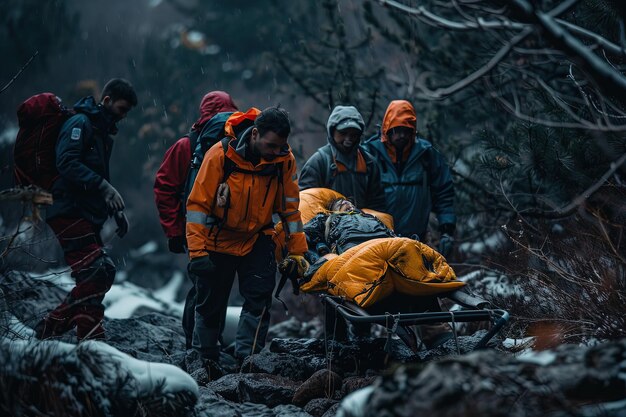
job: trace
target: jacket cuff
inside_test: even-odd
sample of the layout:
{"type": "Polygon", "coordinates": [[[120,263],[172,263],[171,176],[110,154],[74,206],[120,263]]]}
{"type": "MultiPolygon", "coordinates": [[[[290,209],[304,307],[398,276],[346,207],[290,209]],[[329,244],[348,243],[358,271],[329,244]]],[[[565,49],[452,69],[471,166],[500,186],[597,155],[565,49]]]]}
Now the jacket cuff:
{"type": "Polygon", "coordinates": [[[456,228],[455,224],[453,223],[444,223],[439,225],[438,229],[440,233],[445,234],[453,235],[456,228]]]}

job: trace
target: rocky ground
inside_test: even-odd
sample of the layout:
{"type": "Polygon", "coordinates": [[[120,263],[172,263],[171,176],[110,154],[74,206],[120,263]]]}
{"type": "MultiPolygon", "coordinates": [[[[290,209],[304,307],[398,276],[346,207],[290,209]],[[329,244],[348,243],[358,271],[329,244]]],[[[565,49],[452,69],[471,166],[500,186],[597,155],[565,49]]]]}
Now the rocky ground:
{"type": "MultiPolygon", "coordinates": [[[[471,353],[467,353],[483,333],[461,337],[459,341],[460,355],[456,355],[457,345],[453,339],[437,350],[414,354],[396,338],[366,338],[344,343],[326,342],[321,338],[309,338],[310,328],[293,318],[272,328],[272,339],[261,353],[248,358],[240,365],[225,353],[223,363],[224,375],[210,374],[193,351],[186,351],[179,319],[156,312],[127,319],[106,319],[107,343],[137,359],[176,365],[191,375],[200,388],[200,395],[191,414],[197,416],[344,416],[534,416],[542,414],[558,417],[569,415],[592,416],[626,416],[626,340],[610,342],[591,347],[561,346],[553,351],[533,352],[515,355],[500,348],[471,353]]],[[[23,324],[32,325],[39,313],[52,308],[65,292],[53,286],[43,288],[40,281],[35,288],[27,281],[5,281],[1,284],[8,307],[23,324]]],[[[63,337],[63,341],[74,342],[76,336],[71,332],[63,337]]],[[[11,401],[6,394],[3,401],[11,401]]]]}

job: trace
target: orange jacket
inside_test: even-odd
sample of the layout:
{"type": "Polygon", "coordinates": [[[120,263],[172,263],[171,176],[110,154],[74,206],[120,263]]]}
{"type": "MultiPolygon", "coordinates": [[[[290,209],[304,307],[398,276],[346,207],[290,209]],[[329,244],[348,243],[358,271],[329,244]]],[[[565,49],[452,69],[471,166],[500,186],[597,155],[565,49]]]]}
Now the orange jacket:
{"type": "Polygon", "coordinates": [[[257,109],[251,109],[246,113],[236,112],[226,121],[225,132],[231,135],[226,154],[220,141],[207,151],[187,202],[187,218],[186,229],[189,254],[191,258],[205,255],[209,251],[241,256],[250,252],[260,233],[274,234],[272,215],[276,212],[288,227],[289,233],[287,244],[288,251],[293,254],[303,254],[307,249],[300,213],[298,209],[299,199],[295,158],[288,146],[284,153],[271,161],[261,160],[256,166],[244,158],[245,138],[234,137],[232,127],[245,119],[252,120],[260,113],[257,109]],[[269,165],[277,165],[281,174],[265,176],[235,171],[230,174],[226,181],[230,189],[230,203],[227,211],[216,204],[217,189],[224,177],[225,154],[239,168],[249,171],[261,171],[269,165]]]}

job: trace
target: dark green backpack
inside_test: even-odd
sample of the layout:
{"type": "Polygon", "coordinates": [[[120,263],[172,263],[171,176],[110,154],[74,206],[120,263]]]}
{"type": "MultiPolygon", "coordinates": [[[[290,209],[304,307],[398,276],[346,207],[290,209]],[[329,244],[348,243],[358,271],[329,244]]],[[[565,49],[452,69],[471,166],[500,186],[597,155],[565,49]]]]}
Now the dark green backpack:
{"type": "Polygon", "coordinates": [[[184,187],[181,196],[183,215],[186,211],[186,203],[202,163],[204,156],[209,148],[221,140],[225,135],[224,129],[226,121],[234,112],[222,112],[217,114],[207,121],[200,132],[192,131],[186,136],[190,139],[191,149],[191,158],[190,167],[184,187]]]}

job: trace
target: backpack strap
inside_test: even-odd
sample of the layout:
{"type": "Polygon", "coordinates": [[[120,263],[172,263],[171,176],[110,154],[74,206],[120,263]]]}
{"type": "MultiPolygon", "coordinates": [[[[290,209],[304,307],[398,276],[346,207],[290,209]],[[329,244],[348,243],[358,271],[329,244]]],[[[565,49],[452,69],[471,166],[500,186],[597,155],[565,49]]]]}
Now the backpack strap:
{"type": "Polygon", "coordinates": [[[200,132],[196,130],[191,130],[184,136],[189,139],[190,143],[190,157],[192,161],[193,159],[194,155],[200,136],[201,132],[200,132]]]}
{"type": "MultiPolygon", "coordinates": [[[[271,177],[266,190],[265,197],[267,199],[272,178],[277,177],[279,182],[278,186],[282,185],[282,172],[283,162],[275,163],[268,167],[268,169],[263,169],[262,171],[248,170],[240,167],[231,159],[227,155],[228,148],[231,138],[229,137],[225,137],[220,140],[224,154],[223,174],[221,183],[225,183],[233,172],[240,172],[246,174],[265,176],[269,176],[271,177]]],[[[224,209],[224,215],[218,225],[218,231],[215,236],[216,241],[222,227],[226,222],[230,205],[228,200],[224,209]]]]}
{"type": "Polygon", "coordinates": [[[261,171],[254,170],[250,170],[240,167],[226,155],[231,137],[225,137],[220,141],[224,152],[224,165],[222,182],[225,182],[233,172],[238,172],[246,174],[262,176],[278,177],[282,181],[282,170],[283,162],[274,163],[265,167],[261,171]]]}
{"type": "MultiPolygon", "coordinates": [[[[329,154],[326,154],[328,163],[327,166],[328,167],[326,179],[326,188],[332,188],[336,175],[350,171],[342,164],[339,166],[331,149],[329,154]]],[[[361,174],[366,174],[368,173],[366,156],[361,149],[357,148],[357,164],[355,172],[361,174]]]]}
{"type": "Polygon", "coordinates": [[[222,182],[226,182],[226,181],[235,170],[236,170],[237,166],[234,161],[227,156],[227,152],[229,144],[231,137],[226,137],[220,140],[224,154],[224,160],[223,173],[222,182]]]}

